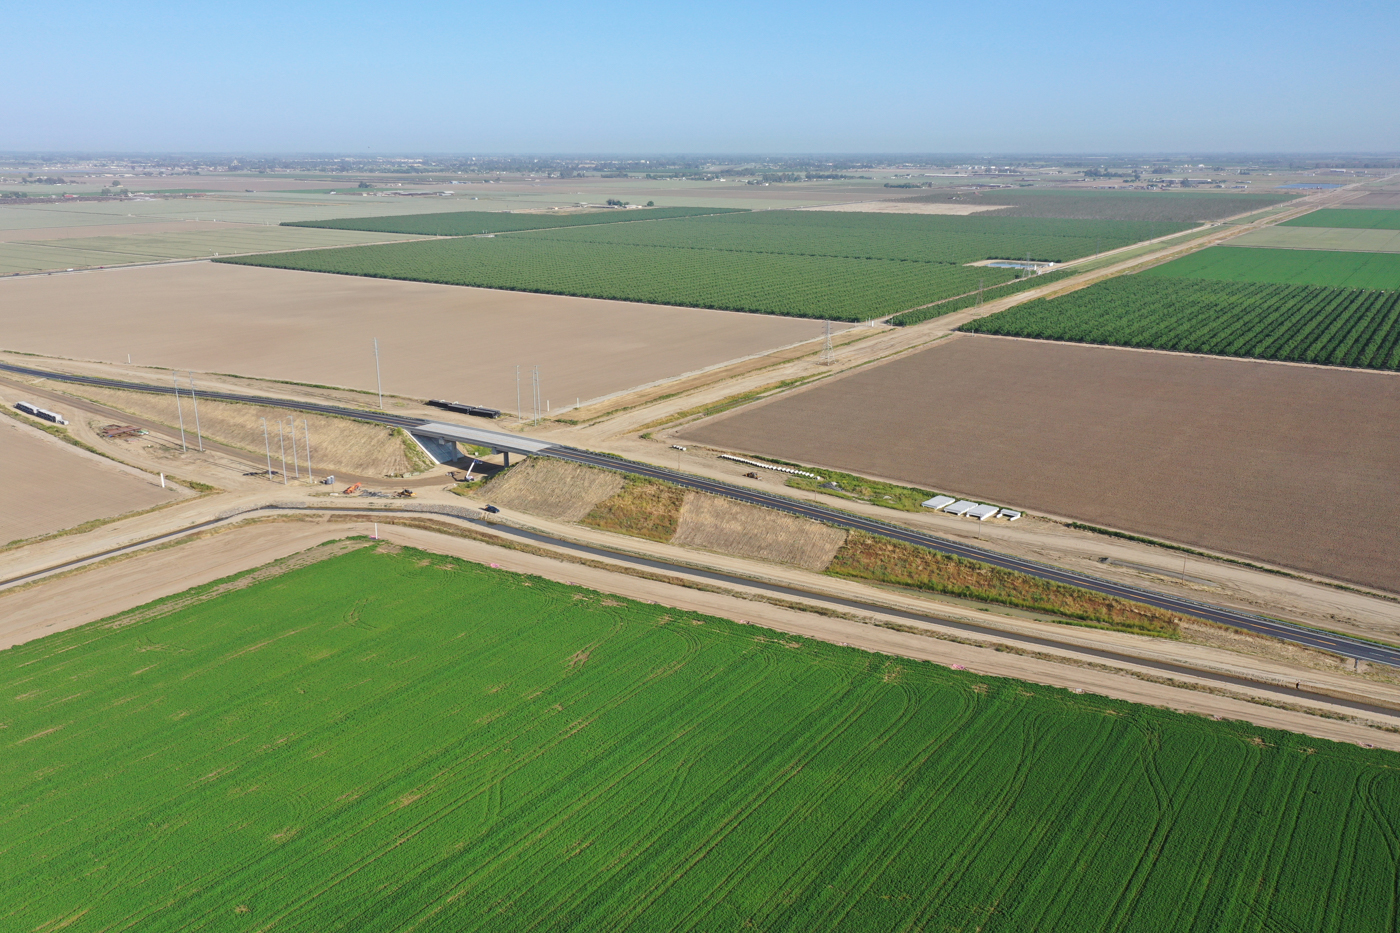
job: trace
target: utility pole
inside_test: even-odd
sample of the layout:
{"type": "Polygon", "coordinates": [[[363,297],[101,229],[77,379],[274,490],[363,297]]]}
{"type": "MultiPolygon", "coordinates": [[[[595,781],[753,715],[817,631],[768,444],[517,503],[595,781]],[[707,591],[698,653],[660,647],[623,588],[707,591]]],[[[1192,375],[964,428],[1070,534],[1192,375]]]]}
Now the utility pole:
{"type": "Polygon", "coordinates": [[[295,424],[294,416],[289,418],[290,424],[290,428],[289,432],[291,437],[294,471],[298,479],[300,479],[299,465],[298,461],[295,434],[294,428],[295,424]]]}
{"type": "Polygon", "coordinates": [[[264,427],[265,441],[265,451],[267,459],[267,478],[271,480],[270,446],[266,418],[261,418],[264,427]]]}
{"type": "Polygon", "coordinates": [[[202,439],[202,432],[200,426],[197,401],[192,375],[192,371],[187,371],[189,379],[191,392],[191,397],[193,402],[196,424],[198,444],[200,452],[203,452],[202,439]]]}
{"type": "Polygon", "coordinates": [[[308,468],[308,482],[314,482],[314,477],[312,473],[310,449],[309,436],[309,426],[305,417],[303,421],[305,437],[305,445],[308,468]]]}
{"type": "Polygon", "coordinates": [[[279,420],[279,443],[281,452],[282,468],[282,473],[284,481],[284,486],[288,484],[287,477],[285,470],[286,465],[285,448],[285,442],[283,432],[283,423],[279,420]]]}
{"type": "Polygon", "coordinates": [[[177,402],[177,412],[179,416],[180,429],[181,433],[182,451],[187,452],[187,448],[186,439],[183,422],[182,408],[180,400],[180,395],[178,385],[178,380],[176,375],[172,370],[172,381],[177,402]]]}
{"type": "Polygon", "coordinates": [[[376,376],[380,409],[383,410],[382,387],[382,380],[380,374],[379,349],[378,349],[377,338],[374,338],[374,351],[376,372],[376,376]]]}
{"type": "Polygon", "coordinates": [[[538,424],[540,419],[541,407],[540,380],[538,365],[533,366],[533,392],[534,424],[538,424]]]}

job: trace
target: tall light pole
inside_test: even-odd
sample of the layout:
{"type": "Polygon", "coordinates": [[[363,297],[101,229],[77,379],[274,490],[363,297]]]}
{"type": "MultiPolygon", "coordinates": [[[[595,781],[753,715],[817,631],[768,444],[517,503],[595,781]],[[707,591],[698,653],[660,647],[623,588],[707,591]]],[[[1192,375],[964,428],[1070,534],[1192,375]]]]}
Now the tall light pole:
{"type": "Polygon", "coordinates": [[[379,402],[379,407],[383,410],[382,385],[382,380],[380,374],[379,351],[378,349],[377,338],[374,338],[374,351],[377,383],[379,402]]]}
{"type": "Polygon", "coordinates": [[[515,375],[517,394],[517,415],[518,421],[523,422],[523,408],[521,402],[520,375],[520,368],[518,364],[515,367],[515,375]]]}
{"type": "Polygon", "coordinates": [[[183,422],[182,407],[180,400],[180,396],[177,376],[172,370],[172,378],[177,404],[177,411],[179,418],[182,447],[182,451],[187,452],[187,448],[186,439],[183,422]]]}
{"type": "Polygon", "coordinates": [[[265,451],[267,459],[267,478],[271,480],[270,446],[266,418],[261,418],[264,427],[265,441],[265,451]]]}
{"type": "Polygon", "coordinates": [[[202,432],[200,426],[196,394],[192,376],[192,371],[186,371],[189,377],[191,396],[194,406],[199,451],[203,453],[202,440],[202,432]]]}

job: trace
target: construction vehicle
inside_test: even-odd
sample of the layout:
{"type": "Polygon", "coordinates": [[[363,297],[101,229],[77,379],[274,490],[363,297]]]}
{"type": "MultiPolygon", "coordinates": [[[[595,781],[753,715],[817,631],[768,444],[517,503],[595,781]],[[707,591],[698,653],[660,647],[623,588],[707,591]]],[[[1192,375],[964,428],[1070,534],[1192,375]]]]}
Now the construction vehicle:
{"type": "Polygon", "coordinates": [[[344,490],[344,495],[351,495],[359,491],[363,487],[363,483],[359,482],[356,482],[344,490]]]}
{"type": "Polygon", "coordinates": [[[394,494],[394,498],[414,498],[416,494],[412,489],[405,488],[394,494]]]}

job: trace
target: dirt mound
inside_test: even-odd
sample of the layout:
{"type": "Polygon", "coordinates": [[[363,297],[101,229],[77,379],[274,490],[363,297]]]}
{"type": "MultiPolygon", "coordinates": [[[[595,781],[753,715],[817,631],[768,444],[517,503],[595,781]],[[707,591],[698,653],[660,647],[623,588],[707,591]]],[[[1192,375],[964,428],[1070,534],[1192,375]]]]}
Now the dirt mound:
{"type": "Polygon", "coordinates": [[[580,521],[601,502],[619,493],[625,485],[622,476],[614,472],[548,458],[530,458],[493,479],[486,488],[489,501],[496,505],[553,519],[574,522],[580,521]]]}
{"type": "Polygon", "coordinates": [[[680,513],[678,529],[671,540],[673,544],[703,548],[743,557],[794,565],[806,569],[818,571],[825,569],[846,540],[846,532],[817,522],[706,493],[688,492],[680,513]]]}

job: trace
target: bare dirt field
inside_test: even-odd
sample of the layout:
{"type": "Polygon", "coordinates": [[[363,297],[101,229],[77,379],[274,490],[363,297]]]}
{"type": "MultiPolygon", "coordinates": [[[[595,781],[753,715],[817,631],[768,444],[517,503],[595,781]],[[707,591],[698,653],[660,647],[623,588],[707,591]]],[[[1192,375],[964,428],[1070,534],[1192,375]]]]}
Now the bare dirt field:
{"type": "Polygon", "coordinates": [[[865,201],[860,202],[804,208],[804,210],[826,211],[945,215],[965,216],[985,212],[1003,210],[1012,205],[993,205],[907,202],[897,201],[865,201]]]}
{"type": "Polygon", "coordinates": [[[1385,189],[1372,189],[1366,190],[1358,196],[1347,200],[1345,204],[1339,204],[1338,207],[1363,208],[1400,208],[1400,191],[1392,187],[1385,189]]]}
{"type": "Polygon", "coordinates": [[[684,429],[681,434],[694,441],[881,477],[1066,517],[1400,592],[1400,499],[1394,496],[1394,478],[1400,471],[1400,426],[1391,415],[1400,405],[1400,377],[1384,374],[969,335],[684,429]]]}
{"type": "MultiPolygon", "coordinates": [[[[179,487],[170,484],[162,490],[158,479],[75,447],[9,417],[0,417],[0,545],[73,527],[92,520],[112,517],[180,499],[188,494],[179,487]]],[[[5,398],[0,403],[10,407],[15,399],[5,398]]]]}
{"type": "Polygon", "coordinates": [[[137,363],[376,390],[372,338],[378,337],[384,392],[457,400],[515,411],[517,399],[515,365],[521,366],[524,407],[529,408],[531,366],[540,366],[541,401],[556,410],[587,400],[820,336],[822,323],[769,316],[203,263],[191,263],[65,275],[15,278],[0,282],[0,336],[6,349],[70,358],[124,361],[128,352],[137,363]]]}
{"type": "Polygon", "coordinates": [[[205,221],[141,222],[97,224],[30,229],[0,229],[0,243],[18,241],[39,241],[106,236],[123,236],[133,234],[175,234],[198,231],[220,231],[228,225],[205,221]]]}

